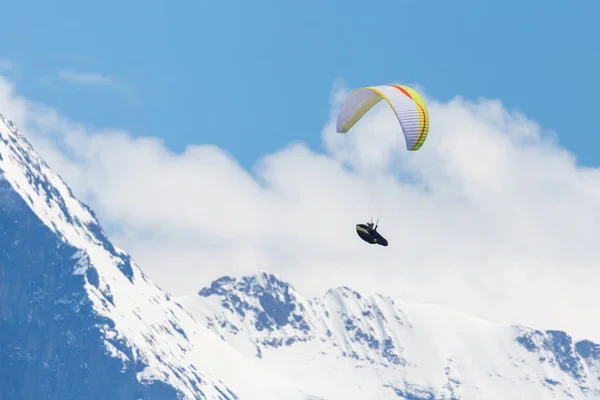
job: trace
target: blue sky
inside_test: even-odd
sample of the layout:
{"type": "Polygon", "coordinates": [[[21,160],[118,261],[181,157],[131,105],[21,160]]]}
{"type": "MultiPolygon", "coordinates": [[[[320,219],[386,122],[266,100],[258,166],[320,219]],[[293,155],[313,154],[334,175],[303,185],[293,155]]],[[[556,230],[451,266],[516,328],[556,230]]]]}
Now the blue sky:
{"type": "MultiPolygon", "coordinates": [[[[133,135],[161,137],[170,150],[179,152],[190,144],[217,144],[249,169],[263,154],[276,151],[296,140],[320,150],[324,139],[332,157],[321,158],[296,146],[264,163],[257,183],[210,148],[173,157],[151,141],[134,141],[108,136],[65,135],[64,126],[53,126],[57,134],[51,138],[29,131],[37,150],[96,213],[117,245],[128,251],[161,287],[179,295],[193,293],[210,280],[265,269],[276,273],[315,296],[338,285],[449,305],[481,317],[575,331],[582,337],[600,337],[598,321],[588,318],[599,298],[593,283],[600,281],[597,247],[600,181],[585,169],[577,168],[554,146],[520,146],[507,139],[536,134],[531,127],[509,118],[496,126],[487,120],[488,105],[469,114],[463,105],[435,106],[438,139],[426,142],[428,151],[417,153],[402,172],[423,171],[424,188],[361,179],[363,165],[393,149],[397,124],[373,117],[368,131],[359,129],[339,146],[340,135],[322,129],[329,121],[331,88],[341,78],[351,87],[399,82],[422,85],[431,97],[447,102],[458,94],[472,101],[482,97],[498,99],[558,134],[560,144],[578,156],[580,164],[600,166],[596,112],[600,65],[600,4],[597,0],[564,2],[404,1],[339,2],[307,0],[301,3],[265,0],[217,2],[104,1],[100,6],[89,2],[4,0],[2,11],[4,41],[0,41],[0,69],[16,86],[17,94],[48,105],[70,119],[90,126],[128,129],[133,135]],[[383,232],[392,244],[383,252],[357,242],[353,225],[370,217],[381,218],[383,232]],[[347,156],[359,173],[340,175],[337,164],[347,156]],[[306,216],[325,221],[316,233],[306,216]],[[257,240],[254,228],[260,223],[264,234],[257,240]],[[366,142],[375,132],[382,140],[366,142]],[[215,237],[228,246],[214,246],[215,237]]],[[[7,99],[2,86],[0,101],[17,112],[27,113],[7,99]]]]}
{"type": "Polygon", "coordinates": [[[600,3],[596,1],[549,2],[508,0],[501,2],[465,1],[322,1],[285,2],[270,0],[214,2],[196,1],[108,1],[101,2],[8,0],[3,3],[3,38],[0,42],[0,58],[6,75],[17,84],[17,90],[30,99],[45,102],[75,120],[95,126],[125,128],[137,136],[160,136],[171,150],[181,151],[189,144],[213,143],[226,148],[247,168],[263,153],[273,151],[295,140],[305,141],[314,149],[320,149],[320,131],[329,114],[329,96],[335,79],[342,78],[352,87],[398,81],[422,85],[431,96],[446,101],[459,93],[469,99],[488,97],[501,99],[509,108],[518,108],[545,127],[557,131],[561,144],[577,154],[582,165],[598,165],[598,127],[589,117],[595,115],[600,84],[596,71],[600,71],[600,3]]]}

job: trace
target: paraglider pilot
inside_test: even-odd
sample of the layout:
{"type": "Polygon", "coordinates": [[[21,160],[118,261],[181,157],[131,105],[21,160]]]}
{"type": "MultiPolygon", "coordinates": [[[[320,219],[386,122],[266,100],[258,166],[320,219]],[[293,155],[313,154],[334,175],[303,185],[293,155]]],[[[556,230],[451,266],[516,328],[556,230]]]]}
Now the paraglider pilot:
{"type": "Polygon", "coordinates": [[[366,224],[357,224],[356,229],[357,233],[361,239],[368,243],[373,244],[377,244],[383,246],[388,246],[388,242],[377,230],[378,225],[372,223],[374,222],[370,222],[366,224]]]}

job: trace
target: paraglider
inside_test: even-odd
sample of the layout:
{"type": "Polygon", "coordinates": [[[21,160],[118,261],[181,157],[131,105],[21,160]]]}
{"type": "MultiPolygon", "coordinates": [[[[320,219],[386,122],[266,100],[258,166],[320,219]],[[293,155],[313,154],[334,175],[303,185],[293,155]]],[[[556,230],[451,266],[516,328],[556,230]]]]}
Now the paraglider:
{"type": "Polygon", "coordinates": [[[356,230],[359,237],[366,242],[372,244],[377,244],[383,246],[388,246],[388,242],[377,230],[378,225],[371,222],[365,224],[356,224],[356,230]]]}
{"type": "MultiPolygon", "coordinates": [[[[394,112],[399,123],[401,132],[404,135],[407,151],[416,151],[420,149],[426,140],[429,129],[429,115],[427,107],[421,96],[412,88],[400,85],[380,85],[382,86],[365,87],[357,89],[351,92],[344,102],[338,115],[337,124],[337,132],[343,134],[347,133],[365,114],[381,100],[385,100],[394,112]]],[[[377,232],[377,224],[370,223],[364,224],[356,224],[357,233],[361,239],[370,244],[388,245],[388,241],[377,232]]]]}

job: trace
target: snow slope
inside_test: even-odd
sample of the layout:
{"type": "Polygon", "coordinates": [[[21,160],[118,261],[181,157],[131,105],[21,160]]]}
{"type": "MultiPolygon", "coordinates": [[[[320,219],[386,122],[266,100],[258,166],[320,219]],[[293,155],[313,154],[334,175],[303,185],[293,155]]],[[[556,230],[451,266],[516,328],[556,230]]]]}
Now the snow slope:
{"type": "Polygon", "coordinates": [[[130,256],[110,243],[92,211],[76,199],[61,178],[48,167],[10,120],[0,114],[0,399],[203,399],[295,399],[310,398],[280,376],[262,369],[255,361],[245,357],[198,322],[167,294],[147,279],[130,256]]]}
{"type": "Polygon", "coordinates": [[[284,371],[305,388],[330,400],[353,399],[575,399],[600,398],[600,346],[588,341],[574,343],[566,333],[558,331],[542,332],[528,327],[498,325],[440,306],[405,302],[380,295],[364,296],[345,287],[330,290],[320,298],[306,300],[289,285],[273,274],[263,273],[239,278],[223,277],[195,295],[182,298],[181,302],[197,319],[206,321],[207,326],[246,355],[253,356],[271,370],[284,371]]]}

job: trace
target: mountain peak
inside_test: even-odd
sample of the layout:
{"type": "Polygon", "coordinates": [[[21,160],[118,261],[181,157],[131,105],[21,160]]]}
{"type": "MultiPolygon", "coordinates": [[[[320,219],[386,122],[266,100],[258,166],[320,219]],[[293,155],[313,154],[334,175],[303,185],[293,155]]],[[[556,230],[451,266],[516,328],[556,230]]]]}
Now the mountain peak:
{"type": "Polygon", "coordinates": [[[247,295],[255,297],[265,293],[275,294],[280,293],[285,295],[295,291],[291,284],[284,281],[276,274],[261,270],[257,273],[245,275],[239,278],[235,278],[228,276],[224,276],[212,282],[210,286],[202,289],[197,294],[204,297],[215,295],[223,296],[230,292],[236,292],[243,293],[247,295]]]}
{"type": "Polygon", "coordinates": [[[326,296],[340,296],[343,298],[348,298],[352,297],[356,299],[362,299],[363,297],[359,292],[346,286],[340,286],[338,287],[329,289],[326,293],[326,296]]]}
{"type": "Polygon", "coordinates": [[[244,324],[250,323],[259,334],[256,345],[257,353],[261,352],[260,347],[280,347],[284,342],[288,343],[306,340],[311,329],[306,320],[307,303],[290,284],[282,280],[278,275],[265,271],[260,271],[253,274],[245,275],[239,278],[224,276],[216,280],[208,287],[202,288],[194,298],[187,298],[183,300],[187,307],[196,308],[192,304],[198,299],[202,299],[213,308],[217,307],[227,310],[227,314],[221,314],[211,319],[210,327],[216,324],[226,328],[230,333],[234,334],[242,329],[244,324]]]}

